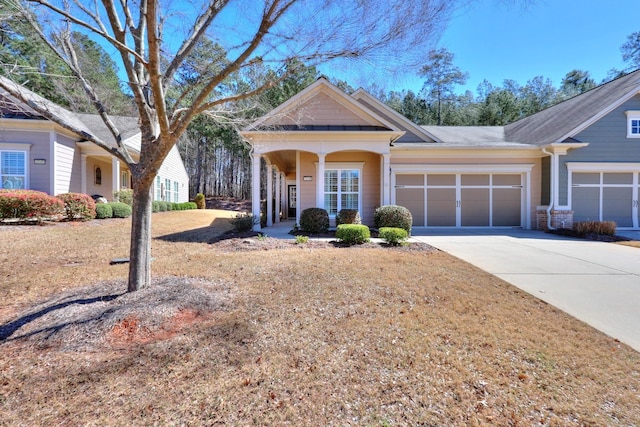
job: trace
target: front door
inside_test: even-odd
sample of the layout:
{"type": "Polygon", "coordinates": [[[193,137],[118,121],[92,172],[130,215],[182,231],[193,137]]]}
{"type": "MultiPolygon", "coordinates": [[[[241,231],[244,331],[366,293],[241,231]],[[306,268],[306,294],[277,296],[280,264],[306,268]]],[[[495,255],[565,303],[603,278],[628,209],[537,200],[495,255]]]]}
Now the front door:
{"type": "Polygon", "coordinates": [[[297,194],[296,185],[288,185],[288,218],[296,218],[296,214],[297,194]]]}

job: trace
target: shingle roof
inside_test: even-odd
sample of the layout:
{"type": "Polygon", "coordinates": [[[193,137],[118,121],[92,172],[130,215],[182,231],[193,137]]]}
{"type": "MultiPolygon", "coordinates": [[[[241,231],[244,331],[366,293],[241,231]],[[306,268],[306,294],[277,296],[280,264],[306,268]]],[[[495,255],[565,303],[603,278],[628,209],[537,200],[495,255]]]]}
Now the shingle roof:
{"type": "MultiPolygon", "coordinates": [[[[77,114],[78,118],[87,126],[96,137],[109,144],[115,146],[115,141],[111,133],[100,116],[93,114],[77,114]]],[[[115,116],[109,116],[121,133],[124,141],[125,140],[139,133],[140,133],[139,121],[137,117],[115,116]]]]}
{"type": "Polygon", "coordinates": [[[564,142],[560,140],[575,136],[569,134],[584,124],[589,122],[603,112],[634,95],[640,90],[640,69],[626,75],[532,115],[505,126],[505,139],[509,141],[515,141],[528,144],[539,145],[558,142],[564,142]]]}
{"type": "Polygon", "coordinates": [[[461,144],[476,143],[494,143],[499,144],[505,142],[504,128],[501,126],[422,126],[427,132],[435,137],[440,143],[457,143],[461,144]]]}

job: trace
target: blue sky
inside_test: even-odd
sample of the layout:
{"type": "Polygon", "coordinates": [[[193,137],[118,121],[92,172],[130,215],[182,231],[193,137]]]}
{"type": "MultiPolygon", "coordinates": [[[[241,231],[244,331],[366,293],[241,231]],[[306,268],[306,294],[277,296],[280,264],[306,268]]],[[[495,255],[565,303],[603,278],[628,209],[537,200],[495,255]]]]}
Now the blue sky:
{"type": "MultiPolygon", "coordinates": [[[[466,85],[457,89],[461,93],[468,89],[476,93],[477,86],[484,78],[495,85],[501,85],[504,79],[512,79],[523,85],[530,79],[539,75],[550,78],[556,88],[567,72],[577,68],[588,71],[599,84],[611,68],[624,68],[619,47],[625,42],[627,35],[640,30],[640,0],[478,0],[455,12],[437,47],[445,47],[455,55],[455,64],[470,75],[466,85]]],[[[391,82],[377,82],[384,87],[397,90],[404,89],[420,90],[422,83],[420,78],[409,74],[398,78],[391,82]]],[[[359,86],[355,80],[352,85],[359,86]]]]}

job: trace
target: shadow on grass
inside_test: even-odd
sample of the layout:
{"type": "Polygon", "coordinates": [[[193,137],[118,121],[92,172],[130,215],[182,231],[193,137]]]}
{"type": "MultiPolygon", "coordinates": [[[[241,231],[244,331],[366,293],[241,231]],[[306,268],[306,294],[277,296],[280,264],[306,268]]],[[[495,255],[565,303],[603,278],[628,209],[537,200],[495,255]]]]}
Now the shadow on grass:
{"type": "Polygon", "coordinates": [[[156,237],[155,239],[170,242],[203,243],[209,243],[223,235],[231,229],[230,220],[229,218],[215,218],[209,226],[179,232],[156,237]]]}
{"type": "MultiPolygon", "coordinates": [[[[106,302],[111,301],[123,295],[124,293],[115,294],[67,301],[47,307],[30,314],[21,317],[0,327],[0,343],[8,340],[17,330],[31,322],[53,311],[63,309],[74,304],[86,305],[101,302],[106,302]]],[[[28,333],[12,339],[24,338],[44,332],[54,332],[67,326],[74,322],[70,322],[51,327],[30,332],[28,333]]]]}

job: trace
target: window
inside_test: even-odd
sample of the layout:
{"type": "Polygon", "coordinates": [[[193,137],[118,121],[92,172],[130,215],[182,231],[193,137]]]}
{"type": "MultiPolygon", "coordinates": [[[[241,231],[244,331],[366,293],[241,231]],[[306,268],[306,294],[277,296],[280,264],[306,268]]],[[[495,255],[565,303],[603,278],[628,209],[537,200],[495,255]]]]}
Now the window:
{"type": "Polygon", "coordinates": [[[361,169],[332,169],[327,168],[325,171],[324,182],[324,208],[332,218],[342,209],[351,209],[360,210],[360,181],[361,169]]]}
{"type": "Polygon", "coordinates": [[[124,189],[128,189],[129,187],[129,175],[128,171],[122,171],[121,174],[121,188],[124,189]]]}
{"type": "Polygon", "coordinates": [[[179,201],[179,184],[176,180],[174,183],[174,195],[173,193],[174,198],[173,202],[178,203],[179,201]]]}
{"type": "Polygon", "coordinates": [[[5,189],[25,189],[26,187],[27,176],[26,171],[26,152],[20,151],[0,151],[0,188],[5,189]]]}
{"type": "Polygon", "coordinates": [[[163,201],[164,200],[170,202],[171,200],[171,180],[169,179],[165,179],[165,183],[164,188],[165,192],[163,201]]]}
{"type": "Polygon", "coordinates": [[[101,168],[99,167],[95,167],[94,172],[94,183],[96,186],[100,186],[102,182],[102,177],[101,168]]]}
{"type": "Polygon", "coordinates": [[[640,138],[640,111],[626,111],[625,113],[627,117],[627,138],[640,138]]]}
{"type": "Polygon", "coordinates": [[[155,200],[159,200],[158,201],[162,200],[162,187],[161,180],[160,176],[157,176],[156,179],[155,187],[155,191],[156,195],[155,196],[155,200]]]}

